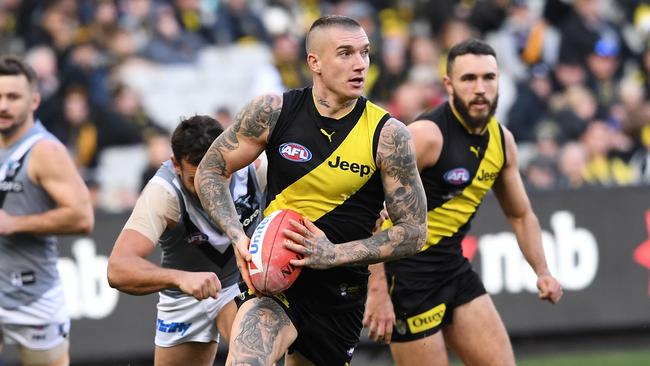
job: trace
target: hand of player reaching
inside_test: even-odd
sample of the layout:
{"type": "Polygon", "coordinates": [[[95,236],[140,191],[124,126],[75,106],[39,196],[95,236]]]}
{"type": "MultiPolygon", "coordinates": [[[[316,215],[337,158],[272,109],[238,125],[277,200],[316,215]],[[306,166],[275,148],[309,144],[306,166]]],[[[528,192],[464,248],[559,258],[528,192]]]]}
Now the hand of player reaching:
{"type": "Polygon", "coordinates": [[[325,269],[330,268],[336,265],[336,256],[335,247],[326,236],[324,232],[317,227],[305,217],[302,223],[294,220],[290,220],[291,225],[294,227],[295,231],[285,229],[283,232],[291,240],[285,241],[284,246],[290,250],[303,255],[303,259],[290,260],[290,264],[301,267],[308,267],[318,269],[325,269]]]}
{"type": "Polygon", "coordinates": [[[363,326],[368,328],[368,335],[370,339],[376,342],[388,344],[391,339],[393,327],[395,320],[395,315],[393,305],[387,290],[384,285],[384,288],[374,289],[369,287],[365,308],[363,322],[363,326]]]}
{"type": "Polygon", "coordinates": [[[235,244],[235,249],[234,251],[236,259],[237,266],[241,274],[243,281],[247,284],[248,289],[252,291],[255,296],[261,296],[262,294],[258,292],[256,288],[254,287],[250,278],[249,269],[249,264],[252,258],[248,250],[250,239],[243,233],[235,244]]]}
{"type": "Polygon", "coordinates": [[[549,301],[554,304],[560,301],[563,294],[563,290],[560,284],[552,275],[548,274],[544,274],[537,277],[537,287],[539,291],[538,295],[540,299],[549,301]]]}
{"type": "Polygon", "coordinates": [[[185,293],[193,296],[198,300],[203,300],[211,297],[216,299],[221,288],[221,284],[217,276],[214,272],[188,272],[182,271],[178,280],[179,289],[185,293]]]}

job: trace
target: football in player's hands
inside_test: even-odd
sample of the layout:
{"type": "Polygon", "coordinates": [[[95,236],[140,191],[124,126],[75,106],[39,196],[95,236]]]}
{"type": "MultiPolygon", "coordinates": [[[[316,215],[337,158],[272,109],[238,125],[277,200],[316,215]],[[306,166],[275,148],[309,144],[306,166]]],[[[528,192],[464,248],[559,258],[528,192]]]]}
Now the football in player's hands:
{"type": "Polygon", "coordinates": [[[301,223],[303,219],[299,213],[289,209],[283,209],[272,213],[261,221],[254,232],[250,241],[249,250],[252,258],[249,264],[249,273],[252,283],[259,292],[268,295],[276,294],[289,288],[297,278],[302,268],[290,264],[291,259],[302,259],[302,255],[289,250],[282,244],[287,240],[291,240],[284,235],[283,229],[295,230],[288,220],[292,219],[301,223]]]}

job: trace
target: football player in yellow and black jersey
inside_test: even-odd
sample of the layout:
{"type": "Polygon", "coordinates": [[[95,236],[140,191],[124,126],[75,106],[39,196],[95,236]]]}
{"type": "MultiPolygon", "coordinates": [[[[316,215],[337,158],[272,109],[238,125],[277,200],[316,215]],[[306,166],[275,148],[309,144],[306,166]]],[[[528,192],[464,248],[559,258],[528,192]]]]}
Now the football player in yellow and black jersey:
{"type": "Polygon", "coordinates": [[[446,347],[451,348],[467,365],[515,365],[514,354],[505,328],[481,281],[462,252],[461,243],[485,194],[492,188],[517,238],[521,251],[536,274],[540,298],[555,303],[563,296],[561,286],[548,270],[542,245],[540,226],[527,197],[518,169],[516,146],[511,133],[493,118],[498,98],[498,67],[494,50],[486,43],[476,40],[467,40],[453,47],[449,53],[444,84],[449,95],[449,101],[425,114],[409,125],[416,149],[417,163],[427,196],[428,239],[418,254],[408,258],[372,266],[364,325],[369,326],[369,336],[375,340],[391,344],[391,350],[397,365],[445,365],[449,364],[446,347]]]}
{"type": "Polygon", "coordinates": [[[303,255],[303,259],[291,261],[293,265],[305,267],[295,283],[286,292],[270,297],[249,297],[239,308],[232,330],[227,365],[271,365],[286,353],[285,365],[348,365],[360,336],[368,275],[367,264],[413,255],[423,245],[426,235],[426,207],[425,194],[417,169],[414,148],[408,128],[362,96],[369,60],[369,43],[367,35],[356,21],[342,16],[325,16],[315,21],[307,36],[307,62],[313,76],[313,86],[276,95],[264,95],[255,99],[239,113],[234,124],[216,140],[200,164],[195,182],[202,204],[235,245],[239,268],[250,292],[254,292],[247,270],[249,238],[245,235],[232,203],[227,179],[233,172],[250,163],[265,149],[268,165],[265,216],[278,209],[290,208],[304,215],[304,225],[293,221],[297,233],[288,233],[292,240],[284,243],[286,247],[303,255]],[[372,231],[384,203],[396,226],[374,235],[372,231]]]}

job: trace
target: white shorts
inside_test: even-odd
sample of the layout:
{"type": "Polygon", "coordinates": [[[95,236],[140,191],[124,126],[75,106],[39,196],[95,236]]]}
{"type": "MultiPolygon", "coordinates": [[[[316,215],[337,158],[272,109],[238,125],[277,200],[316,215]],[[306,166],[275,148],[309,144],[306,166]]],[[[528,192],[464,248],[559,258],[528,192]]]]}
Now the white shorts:
{"type": "Polygon", "coordinates": [[[156,326],[155,344],[160,347],[169,347],[188,342],[197,342],[206,343],[219,341],[219,336],[216,324],[216,318],[222,308],[236,297],[240,292],[238,285],[234,284],[221,290],[217,299],[208,298],[200,301],[189,295],[174,298],[159,292],[160,299],[157,306],[158,310],[156,326]]]}
{"type": "Polygon", "coordinates": [[[45,293],[41,298],[28,305],[12,310],[0,308],[0,326],[4,335],[4,341],[8,344],[17,344],[32,350],[48,350],[61,344],[68,336],[70,328],[70,320],[65,307],[62,285],[59,284],[45,293]]]}

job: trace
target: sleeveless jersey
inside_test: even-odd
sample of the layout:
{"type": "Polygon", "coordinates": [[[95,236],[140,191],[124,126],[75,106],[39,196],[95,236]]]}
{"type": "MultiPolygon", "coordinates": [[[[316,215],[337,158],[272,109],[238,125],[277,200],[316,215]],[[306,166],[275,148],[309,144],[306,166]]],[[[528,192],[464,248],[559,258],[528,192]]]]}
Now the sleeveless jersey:
{"type": "MultiPolygon", "coordinates": [[[[162,234],[158,243],[162,249],[161,267],[195,272],[202,271],[210,271],[216,273],[223,288],[237,283],[239,279],[239,271],[237,267],[233,249],[230,241],[210,219],[208,215],[203,209],[198,198],[185,189],[174,169],[172,162],[169,160],[162,164],[150,182],[159,184],[166,188],[171,195],[178,198],[180,215],[178,223],[173,227],[168,226],[162,234]]],[[[262,216],[261,209],[262,200],[254,169],[252,165],[238,171],[231,177],[230,190],[235,202],[235,206],[247,235],[251,236],[262,216]]],[[[167,295],[176,297],[184,294],[179,289],[169,289],[162,292],[167,295]]]]}
{"type": "Polygon", "coordinates": [[[443,143],[440,156],[436,164],[423,170],[421,176],[427,199],[427,240],[420,252],[414,256],[385,264],[388,270],[421,273],[425,276],[433,272],[454,275],[450,271],[461,271],[470,267],[469,262],[463,257],[461,243],[469,229],[472,220],[484,196],[493,185],[506,161],[505,148],[505,141],[502,128],[494,117],[488,123],[482,134],[471,134],[465,124],[447,102],[434,110],[417,118],[417,120],[430,120],[438,126],[442,135],[443,143]]]}
{"type": "MultiPolygon", "coordinates": [[[[55,236],[21,233],[12,235],[0,235],[0,307],[7,309],[14,309],[20,306],[29,304],[37,299],[49,289],[59,283],[59,275],[56,267],[58,255],[57,242],[55,236]]],[[[43,126],[40,122],[36,121],[33,127],[28,130],[21,138],[12,145],[4,149],[0,148],[0,184],[1,208],[11,215],[22,215],[39,214],[55,208],[56,204],[44,189],[29,178],[27,169],[33,145],[17,160],[12,158],[23,143],[29,140],[47,139],[56,140],[43,126]]]]}
{"type": "MultiPolygon", "coordinates": [[[[324,232],[332,243],[336,244],[370,237],[375,223],[383,204],[384,196],[380,173],[376,164],[376,154],[380,131],[391,116],[384,110],[362,97],[358,99],[353,110],[345,116],[337,120],[321,116],[315,106],[311,87],[284,92],[281,114],[270,136],[266,151],[268,160],[267,183],[267,204],[265,215],[284,208],[293,209],[309,219],[324,232]]],[[[341,304],[360,301],[346,296],[355,291],[365,291],[368,273],[366,266],[350,266],[321,270],[304,268],[296,281],[286,293],[308,298],[320,305],[341,304]]]]}

